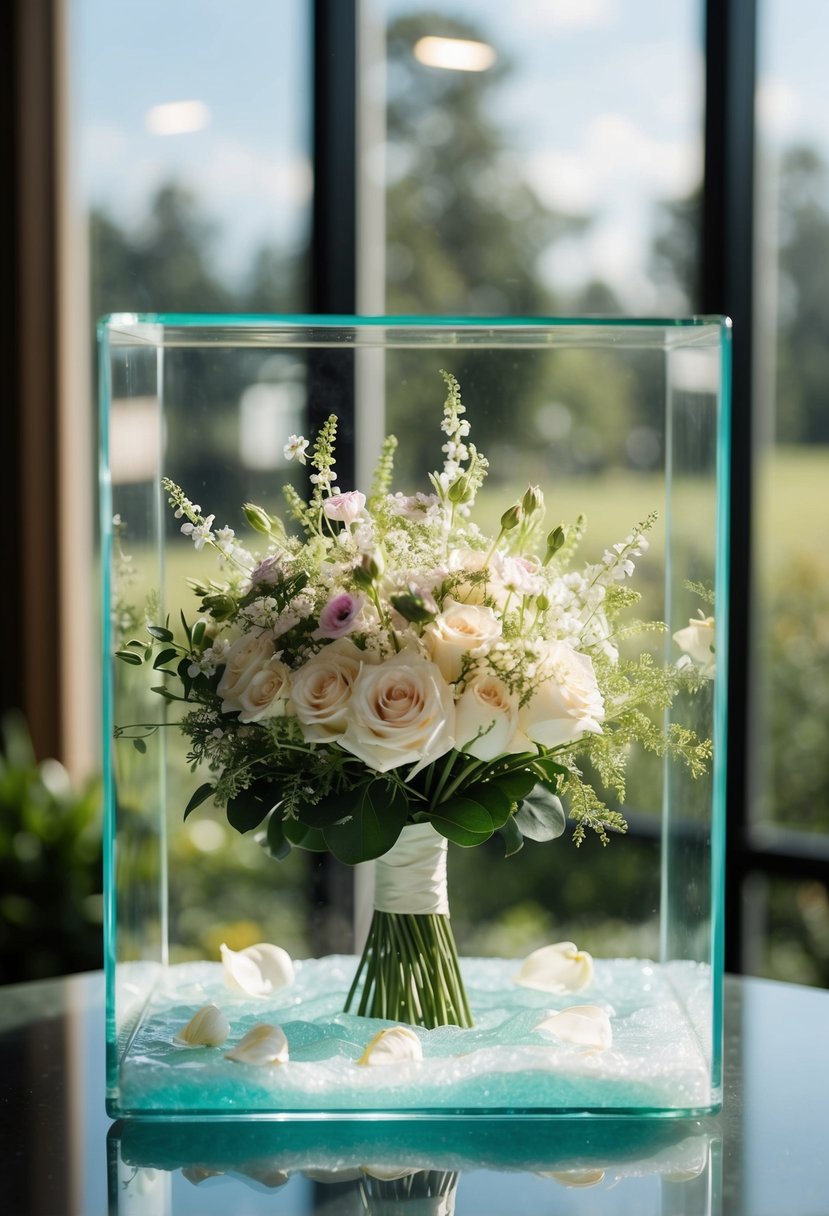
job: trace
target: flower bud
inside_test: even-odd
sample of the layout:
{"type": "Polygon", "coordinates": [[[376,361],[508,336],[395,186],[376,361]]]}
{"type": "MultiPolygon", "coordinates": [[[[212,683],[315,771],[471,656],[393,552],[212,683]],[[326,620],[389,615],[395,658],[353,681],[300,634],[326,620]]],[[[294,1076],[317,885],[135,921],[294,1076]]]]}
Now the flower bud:
{"type": "Polygon", "coordinates": [[[243,511],[248,522],[253,529],[258,532],[265,535],[270,535],[272,529],[272,525],[270,517],[263,509],[255,504],[248,502],[243,505],[243,511]]]}
{"type": "Polygon", "coordinates": [[[500,526],[503,531],[510,531],[519,525],[523,516],[523,508],[521,503],[516,503],[501,515],[500,526]]]}
{"type": "Polygon", "coordinates": [[[470,500],[472,496],[472,488],[471,481],[468,474],[463,474],[456,479],[449,488],[447,495],[449,501],[455,505],[460,505],[470,500]]]}
{"type": "Polygon", "coordinates": [[[566,538],[566,534],[563,527],[560,525],[550,532],[547,538],[547,547],[546,560],[549,561],[559,550],[564,545],[566,538]]]}
{"type": "Polygon", "coordinates": [[[538,485],[529,485],[524,495],[521,503],[524,513],[528,516],[537,513],[543,509],[544,503],[543,493],[538,485]]]}
{"type": "Polygon", "coordinates": [[[379,549],[375,549],[371,554],[364,554],[361,563],[352,571],[355,584],[362,589],[369,589],[380,578],[384,571],[385,565],[382,553],[379,549]]]}
{"type": "Polygon", "coordinates": [[[408,622],[419,625],[426,624],[434,619],[437,614],[436,606],[431,607],[421,595],[414,590],[406,593],[391,596],[391,603],[398,613],[408,622]]]}

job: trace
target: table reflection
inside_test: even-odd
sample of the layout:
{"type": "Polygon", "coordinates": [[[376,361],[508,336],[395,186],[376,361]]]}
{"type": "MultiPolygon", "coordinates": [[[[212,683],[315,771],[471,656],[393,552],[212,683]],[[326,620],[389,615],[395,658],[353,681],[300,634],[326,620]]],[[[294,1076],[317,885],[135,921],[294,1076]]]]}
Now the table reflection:
{"type": "Polygon", "coordinates": [[[634,1212],[639,1216],[676,1216],[680,1213],[714,1216],[721,1214],[721,1138],[718,1120],[623,1118],[522,1119],[512,1118],[458,1120],[321,1122],[290,1125],[276,1121],[206,1122],[124,1121],[112,1126],[108,1138],[110,1212],[135,1216],[181,1216],[185,1213],[269,1213],[401,1216],[460,1216],[464,1213],[560,1213],[596,1216],[634,1212]]]}

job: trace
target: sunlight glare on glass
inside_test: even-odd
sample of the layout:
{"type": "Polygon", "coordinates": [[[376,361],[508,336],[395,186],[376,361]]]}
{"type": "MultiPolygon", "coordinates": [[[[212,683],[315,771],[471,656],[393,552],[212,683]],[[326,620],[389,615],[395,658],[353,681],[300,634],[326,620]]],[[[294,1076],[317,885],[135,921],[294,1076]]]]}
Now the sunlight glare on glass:
{"type": "Polygon", "coordinates": [[[419,39],[413,50],[416,59],[425,66],[457,71],[478,72],[487,70],[495,62],[496,54],[494,48],[486,43],[478,41],[434,36],[426,36],[419,39]]]}
{"type": "Polygon", "coordinates": [[[204,102],[197,100],[185,100],[157,105],[148,110],[144,120],[149,133],[156,135],[171,135],[191,133],[204,129],[209,125],[211,117],[210,109],[204,102]]]}

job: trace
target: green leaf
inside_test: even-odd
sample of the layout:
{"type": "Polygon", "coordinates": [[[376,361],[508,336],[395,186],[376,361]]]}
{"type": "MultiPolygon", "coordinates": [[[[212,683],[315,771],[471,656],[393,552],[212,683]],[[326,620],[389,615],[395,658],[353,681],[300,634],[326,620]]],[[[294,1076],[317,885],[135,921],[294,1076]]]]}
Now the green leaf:
{"type": "Polygon", "coordinates": [[[241,833],[247,832],[258,826],[279,800],[270,781],[254,782],[250,787],[237,793],[227,804],[227,818],[231,826],[241,833]]]}
{"type": "Polygon", "coordinates": [[[145,741],[143,738],[137,737],[132,740],[135,750],[142,754],[146,754],[147,750],[147,746],[145,741]]]}
{"type": "Polygon", "coordinates": [[[533,791],[522,803],[515,816],[515,822],[523,836],[537,842],[543,842],[558,838],[565,831],[566,817],[560,799],[549,791],[544,785],[538,784],[533,791]]]}
{"type": "Polygon", "coordinates": [[[182,701],[185,699],[172,693],[166,686],[152,686],[151,691],[159,695],[169,701],[182,701]]]}
{"type": "Polygon", "coordinates": [[[299,817],[302,824],[316,829],[324,829],[344,819],[352,813],[357,791],[353,791],[350,795],[339,792],[327,794],[316,803],[303,806],[299,813],[299,817]]]}
{"type": "Polygon", "coordinates": [[[190,813],[214,794],[214,786],[209,782],[201,785],[194,793],[191,797],[185,809],[183,817],[186,820],[190,813]]]}
{"type": "Polygon", "coordinates": [[[481,843],[492,836],[494,830],[492,817],[481,803],[465,797],[458,797],[442,804],[431,813],[430,819],[435,829],[449,840],[464,847],[472,847],[481,843]]]}
{"type": "Polygon", "coordinates": [[[167,648],[159,651],[153,663],[153,668],[157,669],[161,667],[167,662],[178,657],[178,651],[174,648],[167,648]]]}
{"type": "Polygon", "coordinates": [[[517,824],[514,817],[511,816],[503,827],[498,831],[503,840],[505,848],[505,857],[513,856],[523,848],[523,836],[520,829],[517,824]]]}
{"type": "Polygon", "coordinates": [[[284,824],[278,806],[270,816],[268,821],[265,839],[266,848],[270,856],[277,860],[283,860],[292,852],[291,843],[287,838],[284,829],[284,824]]]}
{"type": "Polygon", "coordinates": [[[325,841],[332,853],[342,862],[352,865],[381,856],[394,845],[407,821],[409,809],[408,799],[399,785],[378,778],[354,790],[355,799],[350,817],[343,822],[334,824],[324,829],[325,841]]]}
{"type": "Polygon", "coordinates": [[[308,827],[298,819],[286,818],[282,824],[285,837],[293,845],[309,851],[326,852],[328,848],[322,831],[316,828],[308,827]]]}
{"type": "Polygon", "coordinates": [[[115,652],[115,656],[130,665],[142,665],[143,661],[142,656],[126,650],[120,650],[115,652]]]}
{"type": "Polygon", "coordinates": [[[204,637],[206,629],[206,622],[202,620],[201,621],[197,621],[192,630],[192,644],[193,648],[198,648],[200,645],[204,637]]]}
{"type": "Polygon", "coordinates": [[[146,630],[152,637],[161,642],[173,642],[173,633],[167,628],[155,625],[149,625],[146,630]]]}
{"type": "Polygon", "coordinates": [[[493,781],[475,784],[464,790],[463,797],[482,806],[489,815],[494,829],[500,829],[509,818],[515,799],[511,798],[502,787],[500,782],[493,781]]]}
{"type": "Polygon", "coordinates": [[[492,778],[492,783],[496,784],[506,795],[512,804],[520,803],[531,791],[537,783],[537,776],[532,772],[525,770],[506,774],[492,778]]]}
{"type": "Polygon", "coordinates": [[[558,787],[559,783],[559,778],[562,774],[566,774],[567,770],[550,757],[544,756],[539,756],[534,759],[532,767],[543,782],[554,789],[558,787]]]}

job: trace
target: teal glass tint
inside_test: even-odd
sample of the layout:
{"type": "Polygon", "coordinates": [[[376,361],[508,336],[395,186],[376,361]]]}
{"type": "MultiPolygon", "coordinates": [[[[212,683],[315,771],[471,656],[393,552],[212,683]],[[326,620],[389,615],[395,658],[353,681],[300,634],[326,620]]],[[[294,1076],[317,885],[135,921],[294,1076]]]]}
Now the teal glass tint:
{"type": "Polygon", "coordinates": [[[104,688],[107,759],[107,954],[110,1111],[118,1115],[215,1115],[403,1111],[412,1115],[499,1112],[692,1114],[717,1108],[720,1096],[727,533],[728,323],[719,317],[670,320],[515,320],[153,315],[109,317],[101,325],[103,558],[105,591],[104,688]],[[249,832],[238,833],[208,800],[184,818],[190,795],[210,774],[191,771],[176,708],[152,690],[165,680],[156,667],[113,657],[119,649],[143,653],[149,623],[176,631],[183,610],[192,622],[197,605],[187,580],[216,576],[213,560],[183,536],[161,483],[168,476],[216,522],[245,535],[244,502],[282,513],[284,481],[306,494],[308,469],[285,459],[290,436],[311,434],[332,411],[340,420],[337,474],[341,490],[368,490],[384,433],[399,438],[393,486],[406,494],[429,490],[428,471],[442,466],[443,369],[458,378],[474,441],[491,462],[474,517],[493,536],[505,507],[537,483],[546,499],[545,529],[588,520],[581,553],[592,564],[655,512],[633,584],[642,597],[627,615],[666,622],[667,629],[616,639],[625,654],[647,653],[654,668],[682,657],[706,670],[697,692],[680,691],[660,728],[711,740],[712,756],[699,776],[638,746],[631,750],[624,802],[603,788],[609,806],[623,812],[631,830],[602,846],[591,832],[578,850],[568,833],[505,858],[501,841],[449,850],[449,900],[475,1026],[419,1031],[426,1059],[395,1084],[356,1063],[380,1023],[341,1012],[365,928],[365,868],[337,865],[322,854],[295,849],[284,861],[272,860],[249,832]],[[229,1047],[256,1021],[280,1024],[290,1045],[290,1065],[263,1070],[225,1061],[226,1046],[182,1048],[174,1038],[201,1005],[217,1003],[230,1024],[229,1047]],[[240,949],[259,942],[277,943],[297,961],[295,983],[263,998],[232,991],[221,976],[220,947],[240,949]],[[594,979],[582,990],[553,994],[514,984],[522,959],[541,946],[568,940],[594,956],[594,979]],[[614,1045],[601,1053],[536,1035],[537,1020],[573,1004],[596,1006],[610,1016],[614,1045]]]}

